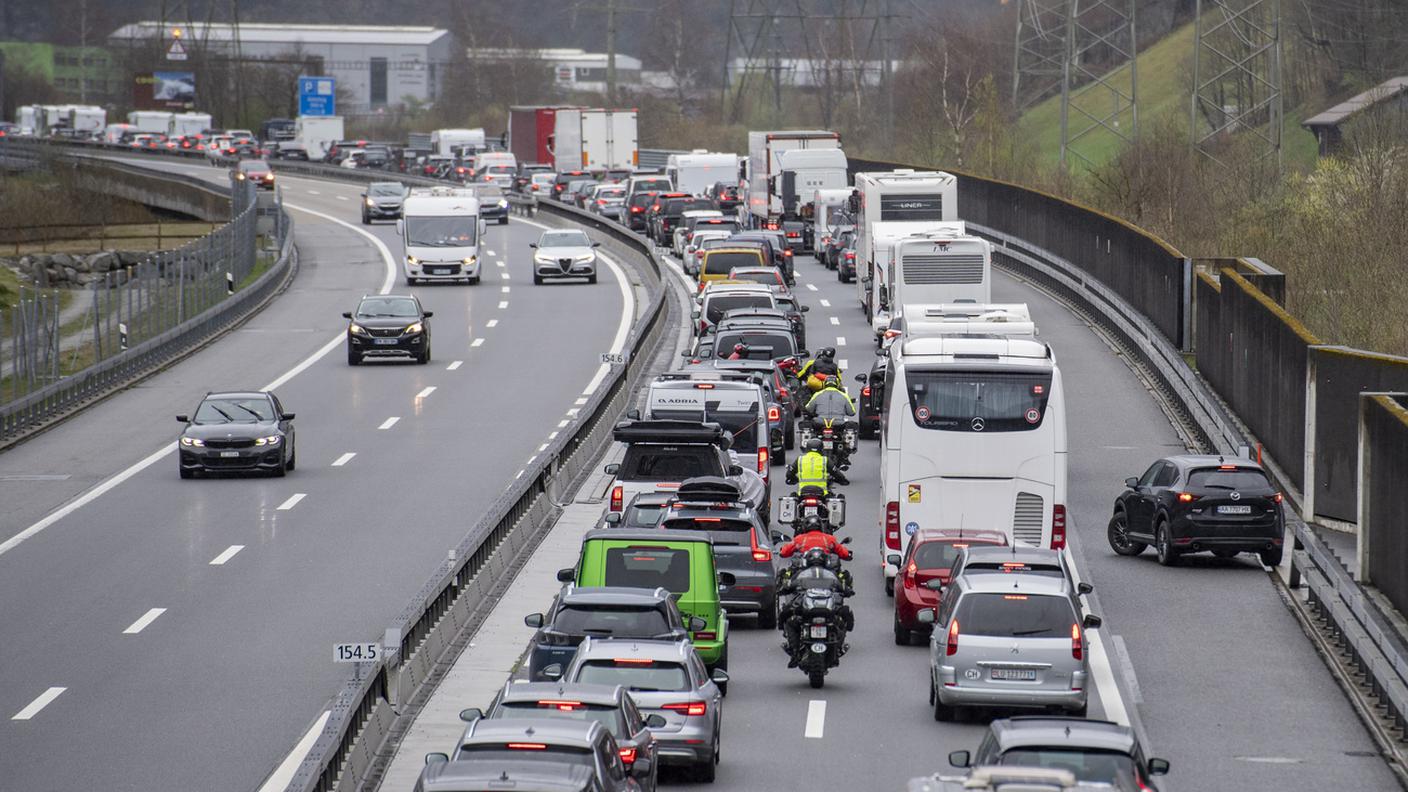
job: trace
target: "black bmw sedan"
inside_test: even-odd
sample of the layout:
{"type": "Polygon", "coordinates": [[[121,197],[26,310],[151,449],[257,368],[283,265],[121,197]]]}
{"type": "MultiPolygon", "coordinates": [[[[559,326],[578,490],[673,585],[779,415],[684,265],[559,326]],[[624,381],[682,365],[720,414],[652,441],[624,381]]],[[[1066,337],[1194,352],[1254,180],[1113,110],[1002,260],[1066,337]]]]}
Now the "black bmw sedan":
{"type": "Polygon", "coordinates": [[[296,463],[293,413],[286,413],[275,394],[263,391],[208,392],[193,415],[178,415],[176,419],[186,425],[178,442],[179,470],[182,478],[192,478],[199,472],[267,472],[279,477],[294,469],[296,463]]]}

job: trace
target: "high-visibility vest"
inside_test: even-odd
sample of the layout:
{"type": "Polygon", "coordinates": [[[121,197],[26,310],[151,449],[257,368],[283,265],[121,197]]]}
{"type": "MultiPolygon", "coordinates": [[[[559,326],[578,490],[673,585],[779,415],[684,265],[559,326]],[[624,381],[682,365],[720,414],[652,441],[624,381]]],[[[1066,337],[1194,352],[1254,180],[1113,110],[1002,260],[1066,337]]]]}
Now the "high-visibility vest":
{"type": "Polygon", "coordinates": [[[828,489],[828,482],[827,459],[822,453],[811,451],[804,454],[798,459],[797,466],[798,494],[806,487],[819,487],[825,494],[828,489]]]}

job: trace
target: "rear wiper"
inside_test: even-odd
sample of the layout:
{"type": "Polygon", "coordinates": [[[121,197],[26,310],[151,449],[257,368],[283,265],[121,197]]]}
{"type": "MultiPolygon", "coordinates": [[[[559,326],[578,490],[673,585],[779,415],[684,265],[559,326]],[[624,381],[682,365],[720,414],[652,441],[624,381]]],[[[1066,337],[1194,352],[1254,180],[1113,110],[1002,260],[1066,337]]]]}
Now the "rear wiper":
{"type": "Polygon", "coordinates": [[[1012,634],[1013,637],[1018,637],[1035,635],[1053,632],[1048,628],[1043,628],[1039,629],[1022,631],[1014,631],[1012,634]]]}
{"type": "Polygon", "coordinates": [[[1214,484],[1206,484],[1204,488],[1212,489],[1229,490],[1233,490],[1236,488],[1231,486],[1226,485],[1214,484]]]}
{"type": "Polygon", "coordinates": [[[585,634],[593,634],[610,635],[614,634],[614,630],[607,628],[583,628],[582,631],[585,634]]]}

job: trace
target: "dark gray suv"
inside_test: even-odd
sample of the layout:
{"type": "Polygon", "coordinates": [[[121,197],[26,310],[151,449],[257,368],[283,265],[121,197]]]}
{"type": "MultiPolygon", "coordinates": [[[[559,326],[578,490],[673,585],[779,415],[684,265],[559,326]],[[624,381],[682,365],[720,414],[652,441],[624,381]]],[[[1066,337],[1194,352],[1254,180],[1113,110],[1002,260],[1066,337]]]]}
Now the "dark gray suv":
{"type": "Polygon", "coordinates": [[[994,720],[976,752],[956,751],[949,754],[949,762],[956,767],[991,765],[1032,766],[1070,770],[1078,780],[1112,784],[1118,789],[1121,782],[1137,781],[1137,788],[1157,791],[1149,778],[1168,773],[1169,761],[1158,758],[1147,758],[1132,729],[1113,722],[1079,718],[1028,716],[994,720]]]}
{"type": "Polygon", "coordinates": [[[618,587],[579,587],[570,584],[559,593],[548,613],[530,613],[524,620],[527,626],[536,628],[529,659],[529,680],[539,681],[548,679],[544,672],[555,665],[559,676],[571,661],[579,644],[587,636],[649,639],[678,641],[688,639],[690,630],[704,629],[703,620],[692,616],[687,624],[668,590],[618,587]]]}

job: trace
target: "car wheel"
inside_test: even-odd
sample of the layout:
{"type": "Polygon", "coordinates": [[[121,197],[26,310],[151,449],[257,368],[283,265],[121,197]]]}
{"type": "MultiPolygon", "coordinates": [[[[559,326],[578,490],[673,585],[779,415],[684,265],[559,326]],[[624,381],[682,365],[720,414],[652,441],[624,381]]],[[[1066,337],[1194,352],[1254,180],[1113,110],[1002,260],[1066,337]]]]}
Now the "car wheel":
{"type": "Polygon", "coordinates": [[[594,273],[588,277],[587,282],[589,284],[595,284],[599,281],[597,275],[594,273]]]}
{"type": "Polygon", "coordinates": [[[1273,568],[1279,566],[1283,560],[1284,549],[1281,545],[1265,549],[1258,552],[1261,561],[1264,566],[1273,568]]]}
{"type": "Polygon", "coordinates": [[[934,712],[934,720],[941,722],[950,722],[955,720],[956,714],[955,708],[944,704],[938,696],[936,689],[933,695],[934,712]]]}
{"type": "Polygon", "coordinates": [[[894,641],[897,646],[908,646],[911,642],[911,631],[902,626],[896,613],[893,626],[894,641]]]}
{"type": "Polygon", "coordinates": [[[795,431],[784,430],[784,446],[785,450],[794,450],[796,445],[795,431]]]}
{"type": "Polygon", "coordinates": [[[362,359],[361,355],[349,348],[347,355],[348,355],[348,362],[349,366],[356,366],[362,364],[362,359]]]}
{"type": "Polygon", "coordinates": [[[369,225],[370,221],[367,215],[363,212],[361,219],[362,225],[369,225]]]}
{"type": "Polygon", "coordinates": [[[885,579],[885,593],[892,598],[894,595],[894,579],[887,576],[885,579]]]}
{"type": "Polygon", "coordinates": [[[411,276],[406,276],[406,283],[408,286],[412,286],[416,285],[417,279],[411,276]]]}
{"type": "Polygon", "coordinates": [[[1107,540],[1111,547],[1119,556],[1137,556],[1147,548],[1146,544],[1132,540],[1128,535],[1127,514],[1123,510],[1115,512],[1107,526],[1107,540]]]}
{"type": "Polygon", "coordinates": [[[428,343],[422,354],[416,358],[416,362],[421,365],[424,365],[429,363],[431,359],[431,350],[428,343]]]}
{"type": "Polygon", "coordinates": [[[195,470],[177,466],[179,469],[180,478],[185,479],[191,479],[195,477],[195,470]]]}
{"type": "Polygon", "coordinates": [[[846,283],[847,281],[844,275],[838,267],[836,271],[837,273],[837,278],[838,282],[846,283]]]}
{"type": "Polygon", "coordinates": [[[711,757],[704,762],[696,766],[696,774],[699,780],[708,783],[713,783],[716,778],[717,765],[721,758],[721,748],[720,739],[718,733],[718,724],[716,723],[714,743],[711,757]]]}
{"type": "Polygon", "coordinates": [[[272,472],[273,477],[285,477],[287,473],[287,461],[285,458],[272,472]]]}
{"type": "Polygon", "coordinates": [[[1078,708],[1067,711],[1067,714],[1074,717],[1083,718],[1087,717],[1088,707],[1088,702],[1082,705],[1078,708]]]}
{"type": "Polygon", "coordinates": [[[1179,553],[1173,546],[1166,522],[1160,522],[1155,531],[1155,543],[1158,561],[1162,566],[1176,566],[1179,562],[1179,553]]]}
{"type": "Polygon", "coordinates": [[[539,275],[535,273],[533,277],[533,281],[535,285],[543,285],[543,278],[539,275]]]}
{"type": "Polygon", "coordinates": [[[286,471],[294,471],[296,466],[296,446],[290,446],[290,452],[285,467],[286,471]]]}

